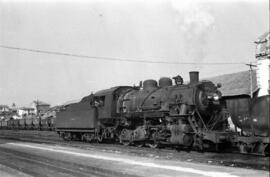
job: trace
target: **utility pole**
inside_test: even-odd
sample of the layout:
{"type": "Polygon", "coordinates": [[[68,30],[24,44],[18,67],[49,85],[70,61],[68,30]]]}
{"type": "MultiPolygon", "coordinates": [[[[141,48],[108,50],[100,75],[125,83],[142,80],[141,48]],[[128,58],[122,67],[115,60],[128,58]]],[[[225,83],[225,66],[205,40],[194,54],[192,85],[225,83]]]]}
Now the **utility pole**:
{"type": "Polygon", "coordinates": [[[250,70],[249,68],[250,83],[250,97],[253,98],[253,79],[252,75],[253,73],[252,74],[253,68],[254,67],[258,67],[250,62],[250,63],[245,65],[249,66],[250,70]]]}
{"type": "Polygon", "coordinates": [[[38,125],[39,125],[38,129],[41,130],[41,119],[39,109],[39,102],[37,98],[36,105],[37,113],[37,117],[39,122],[38,125]]]}
{"type": "MultiPolygon", "coordinates": [[[[268,93],[270,96],[270,54],[268,55],[269,63],[269,67],[268,72],[269,70],[269,74],[268,79],[269,77],[268,84],[268,93]]],[[[269,48],[269,50],[270,50],[270,49],[269,48]]]]}

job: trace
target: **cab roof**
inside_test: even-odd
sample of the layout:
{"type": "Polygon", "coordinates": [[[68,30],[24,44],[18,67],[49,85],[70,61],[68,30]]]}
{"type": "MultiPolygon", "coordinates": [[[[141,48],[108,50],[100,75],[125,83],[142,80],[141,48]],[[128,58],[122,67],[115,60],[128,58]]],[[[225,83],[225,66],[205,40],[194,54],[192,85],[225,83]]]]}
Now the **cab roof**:
{"type": "Polygon", "coordinates": [[[93,95],[96,96],[104,96],[110,94],[112,94],[116,91],[121,88],[134,88],[130,86],[115,86],[117,87],[113,87],[109,89],[106,89],[98,91],[93,95]]]}

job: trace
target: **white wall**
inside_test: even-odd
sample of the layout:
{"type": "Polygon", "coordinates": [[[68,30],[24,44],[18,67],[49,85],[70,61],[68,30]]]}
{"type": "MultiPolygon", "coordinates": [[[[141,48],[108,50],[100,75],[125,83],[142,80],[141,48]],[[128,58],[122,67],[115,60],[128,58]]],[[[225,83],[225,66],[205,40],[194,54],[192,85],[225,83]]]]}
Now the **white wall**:
{"type": "Polygon", "coordinates": [[[266,58],[262,58],[258,60],[257,61],[257,80],[259,88],[260,88],[258,96],[263,96],[269,94],[268,90],[269,90],[270,86],[269,88],[270,73],[269,69],[270,63],[270,59],[266,58]]]}
{"type": "Polygon", "coordinates": [[[34,110],[29,111],[27,110],[22,109],[18,109],[18,114],[21,118],[25,113],[26,115],[33,114],[35,113],[34,110]]]}

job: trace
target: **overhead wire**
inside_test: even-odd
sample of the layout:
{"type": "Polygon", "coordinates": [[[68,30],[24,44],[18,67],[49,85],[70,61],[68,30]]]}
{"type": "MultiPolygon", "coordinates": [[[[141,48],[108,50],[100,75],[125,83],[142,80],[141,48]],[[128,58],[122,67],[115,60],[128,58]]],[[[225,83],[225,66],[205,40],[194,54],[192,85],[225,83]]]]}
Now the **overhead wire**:
{"type": "Polygon", "coordinates": [[[144,63],[163,64],[174,64],[178,65],[182,64],[189,65],[240,65],[247,64],[244,62],[187,62],[167,61],[157,61],[141,59],[133,59],[116,57],[112,57],[94,56],[86,55],[70,53],[53,51],[44,50],[25,48],[17,47],[4,45],[0,45],[0,48],[2,48],[14,50],[24,51],[38,53],[54,55],[58,55],[71,57],[84,58],[92,59],[97,60],[115,61],[128,62],[144,63]]]}

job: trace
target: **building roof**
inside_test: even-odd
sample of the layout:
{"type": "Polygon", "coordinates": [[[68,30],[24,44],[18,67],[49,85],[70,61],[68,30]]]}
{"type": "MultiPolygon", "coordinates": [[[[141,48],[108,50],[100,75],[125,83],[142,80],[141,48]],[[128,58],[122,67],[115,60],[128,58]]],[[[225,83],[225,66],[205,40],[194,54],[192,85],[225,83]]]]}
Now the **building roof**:
{"type": "Polygon", "coordinates": [[[34,104],[39,105],[49,105],[49,106],[51,105],[42,101],[34,101],[34,104]]]}
{"type": "Polygon", "coordinates": [[[28,107],[20,107],[19,110],[34,110],[34,108],[28,107]]]}
{"type": "Polygon", "coordinates": [[[0,105],[0,108],[9,108],[9,106],[7,105],[0,105]]]}
{"type": "MultiPolygon", "coordinates": [[[[215,84],[220,83],[222,84],[222,87],[220,88],[220,92],[221,90],[223,96],[231,96],[246,95],[250,95],[250,78],[249,71],[244,71],[242,72],[232,73],[209,78],[206,80],[209,80],[215,83],[215,84]]],[[[256,72],[254,71],[252,72],[253,84],[253,91],[254,93],[258,89],[256,76],[256,72]]]]}
{"type": "Polygon", "coordinates": [[[260,36],[258,38],[255,42],[256,43],[265,42],[265,40],[269,40],[269,37],[270,31],[267,31],[260,36]]]}
{"type": "MultiPolygon", "coordinates": [[[[75,99],[77,100],[73,100],[67,101],[60,105],[63,106],[68,105],[80,102],[80,99],[75,99]]],[[[51,109],[53,109],[52,107],[51,109]]]]}

